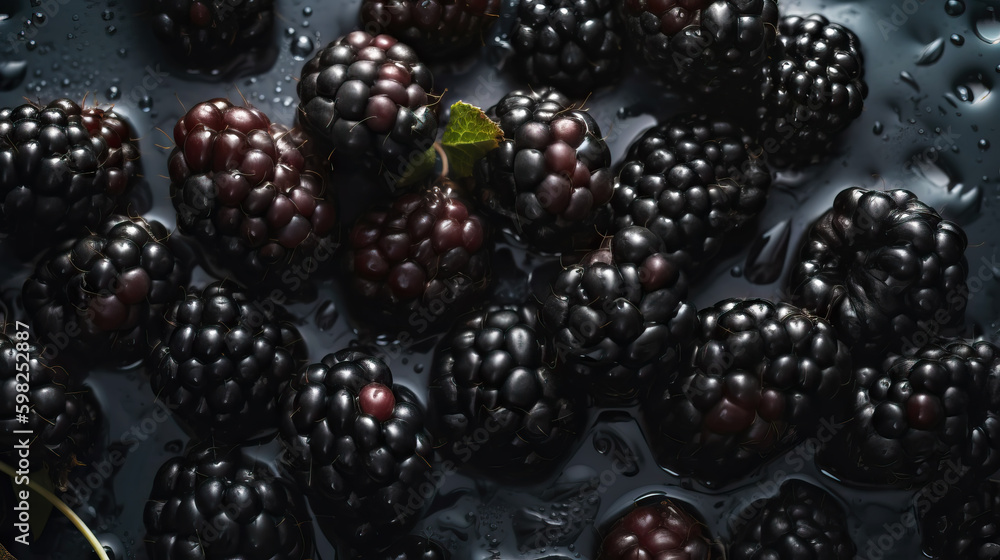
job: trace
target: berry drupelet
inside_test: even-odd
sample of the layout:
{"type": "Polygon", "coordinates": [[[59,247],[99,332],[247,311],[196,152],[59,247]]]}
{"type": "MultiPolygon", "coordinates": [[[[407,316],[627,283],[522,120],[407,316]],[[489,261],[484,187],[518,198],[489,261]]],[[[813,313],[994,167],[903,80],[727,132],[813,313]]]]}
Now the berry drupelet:
{"type": "Polygon", "coordinates": [[[611,85],[620,74],[622,62],[621,39],[615,17],[613,0],[523,0],[518,7],[518,18],[511,36],[515,62],[529,83],[534,87],[551,86],[579,98],[585,97],[596,88],[611,85]]]}
{"type": "Polygon", "coordinates": [[[487,210],[510,225],[513,231],[535,248],[547,252],[560,252],[579,247],[590,247],[596,232],[606,230],[607,206],[613,191],[610,151],[595,120],[586,112],[570,104],[566,97],[551,88],[539,92],[515,91],[508,94],[486,113],[502,128],[505,139],[475,165],[476,194],[487,210]]]}
{"type": "Polygon", "coordinates": [[[210,65],[226,61],[241,52],[267,42],[272,30],[274,18],[273,0],[172,0],[152,0],[153,32],[159,40],[166,45],[172,55],[195,66],[210,65]]]}
{"type": "Polygon", "coordinates": [[[968,491],[952,487],[944,497],[937,499],[932,493],[924,497],[918,495],[916,508],[920,516],[920,526],[922,550],[926,556],[938,560],[987,560],[997,558],[1000,553],[1000,482],[989,480],[968,491]]]}
{"type": "Polygon", "coordinates": [[[743,131],[732,122],[700,116],[681,116],[647,131],[631,146],[619,174],[612,202],[614,228],[618,230],[635,225],[647,227],[663,241],[666,252],[692,274],[718,253],[729,232],[749,222],[763,209],[772,177],[765,161],[757,158],[759,148],[745,141],[743,131]]]}
{"type": "Polygon", "coordinates": [[[499,19],[501,0],[363,0],[360,13],[364,29],[380,29],[413,47],[426,60],[448,59],[484,43],[486,33],[495,21],[499,19]]]}
{"type": "Polygon", "coordinates": [[[688,348],[675,377],[662,377],[644,404],[644,412],[661,464],[686,476],[695,476],[706,484],[721,485],[749,472],[818,429],[821,421],[839,412],[836,404],[848,399],[851,376],[851,359],[848,347],[838,339],[832,325],[791,305],[756,299],[730,299],[702,310],[699,315],[699,333],[693,345],[688,348]]]}
{"type": "Polygon", "coordinates": [[[343,350],[307,367],[295,377],[280,398],[280,436],[285,448],[284,461],[307,497],[322,526],[347,544],[368,549],[384,549],[406,533],[418,519],[425,500],[415,491],[418,486],[429,482],[432,449],[429,436],[423,427],[423,413],[404,393],[393,387],[391,371],[381,359],[357,350],[343,350]]]}
{"type": "Polygon", "coordinates": [[[220,443],[237,443],[250,439],[262,431],[275,431],[277,427],[277,397],[305,359],[305,347],[294,325],[281,322],[277,314],[282,312],[269,301],[255,301],[225,282],[217,282],[172,304],[165,313],[162,339],[149,360],[151,389],[174,413],[192,434],[220,443]]]}
{"type": "Polygon", "coordinates": [[[678,505],[668,500],[664,500],[658,503],[637,507],[618,520],[604,539],[596,557],[597,560],[669,559],[702,560],[709,560],[712,556],[710,543],[704,532],[703,524],[678,505]]]}
{"type": "Polygon", "coordinates": [[[919,201],[913,193],[905,190],[875,191],[855,187],[839,192],[832,207],[810,228],[800,254],[800,261],[790,273],[789,289],[793,303],[815,314],[829,318],[841,337],[860,353],[883,355],[886,349],[916,349],[928,342],[928,324],[933,328],[929,335],[963,324],[968,295],[966,284],[968,266],[964,253],[968,242],[964,231],[954,223],[943,219],[934,209],[919,201]]]}
{"type": "Polygon", "coordinates": [[[124,201],[139,175],[139,152],[128,123],[112,110],[95,107],[83,108],[69,99],[58,99],[44,106],[32,104],[0,109],[0,232],[11,235],[16,247],[33,257],[37,250],[49,243],[69,238],[95,226],[124,201]]]}
{"type": "Polygon", "coordinates": [[[89,236],[60,245],[40,260],[33,275],[23,285],[22,297],[40,342],[53,345],[60,353],[65,352],[82,361],[122,364],[145,358],[159,326],[158,319],[191,273],[186,263],[176,257],[168,240],[168,230],[158,222],[112,214],[89,236]]]}

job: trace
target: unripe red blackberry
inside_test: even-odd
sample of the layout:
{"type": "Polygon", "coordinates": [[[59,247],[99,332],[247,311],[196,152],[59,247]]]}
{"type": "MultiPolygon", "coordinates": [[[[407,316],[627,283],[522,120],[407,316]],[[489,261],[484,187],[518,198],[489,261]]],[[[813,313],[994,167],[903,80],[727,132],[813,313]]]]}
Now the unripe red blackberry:
{"type": "Polygon", "coordinates": [[[632,560],[659,559],[709,560],[712,556],[709,542],[702,523],[676,504],[668,500],[664,500],[658,503],[636,507],[617,521],[611,531],[606,535],[596,556],[596,560],[632,560]]]}

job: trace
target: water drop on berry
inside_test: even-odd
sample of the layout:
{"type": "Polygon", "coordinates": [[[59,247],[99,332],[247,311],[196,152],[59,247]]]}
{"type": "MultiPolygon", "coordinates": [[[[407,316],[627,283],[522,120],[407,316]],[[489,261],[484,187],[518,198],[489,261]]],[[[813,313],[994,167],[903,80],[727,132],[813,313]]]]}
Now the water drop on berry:
{"type": "Polygon", "coordinates": [[[361,389],[358,398],[359,405],[362,412],[372,416],[382,423],[391,418],[395,405],[395,398],[391,390],[386,386],[380,383],[370,383],[361,389]]]}

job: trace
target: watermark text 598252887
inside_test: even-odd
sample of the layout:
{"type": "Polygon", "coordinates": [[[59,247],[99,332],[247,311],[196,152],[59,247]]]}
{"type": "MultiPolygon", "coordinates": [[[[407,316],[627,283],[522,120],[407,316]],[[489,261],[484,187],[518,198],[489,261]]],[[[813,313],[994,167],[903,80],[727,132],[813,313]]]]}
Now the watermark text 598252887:
{"type": "MultiPolygon", "coordinates": [[[[14,450],[17,460],[14,484],[15,489],[14,514],[15,541],[25,546],[29,546],[30,522],[28,477],[30,473],[30,444],[33,434],[29,426],[24,429],[14,430],[15,440],[14,450]]],[[[28,424],[31,406],[30,399],[30,378],[29,333],[27,324],[19,321],[15,323],[15,361],[16,365],[15,388],[15,420],[22,425],[28,424]]]]}

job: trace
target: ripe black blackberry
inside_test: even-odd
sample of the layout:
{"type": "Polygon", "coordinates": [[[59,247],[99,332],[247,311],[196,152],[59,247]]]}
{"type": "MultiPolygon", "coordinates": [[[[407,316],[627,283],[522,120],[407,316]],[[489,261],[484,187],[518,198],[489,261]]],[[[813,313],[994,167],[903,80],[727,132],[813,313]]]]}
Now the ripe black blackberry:
{"type": "Polygon", "coordinates": [[[394,320],[409,315],[410,327],[451,316],[487,286],[489,247],[486,223],[464,203],[448,181],[440,182],[419,192],[402,194],[390,205],[379,205],[360,217],[350,232],[346,257],[346,266],[353,288],[366,303],[374,304],[381,315],[394,320]],[[427,311],[415,318],[412,313],[427,311]]]}
{"type": "Polygon", "coordinates": [[[968,295],[966,284],[968,267],[964,254],[968,241],[963,230],[917,199],[916,195],[906,190],[874,191],[854,187],[838,193],[833,205],[810,229],[800,253],[800,261],[790,274],[789,287],[792,302],[806,310],[829,319],[844,340],[859,352],[883,356],[886,349],[915,349],[923,345],[936,334],[963,324],[968,295]]]}
{"type": "Polygon", "coordinates": [[[492,24],[499,19],[501,0],[363,0],[360,13],[364,29],[380,29],[413,47],[426,60],[447,59],[466,49],[483,45],[486,33],[492,24]]]}
{"type": "Polygon", "coordinates": [[[298,108],[300,121],[311,134],[333,148],[333,156],[346,161],[365,155],[375,156],[381,160],[382,171],[388,181],[398,181],[435,141],[438,127],[436,102],[433,98],[433,75],[409,46],[388,35],[373,36],[361,31],[355,31],[329,44],[304,65],[297,88],[300,100],[298,108]]]}
{"type": "Polygon", "coordinates": [[[139,173],[139,152],[128,123],[114,111],[95,107],[83,108],[69,99],[58,99],[45,106],[30,104],[0,109],[0,231],[14,237],[8,245],[33,258],[38,249],[53,241],[69,238],[96,225],[126,198],[139,173]]]}
{"type": "Polygon", "coordinates": [[[319,363],[309,365],[295,377],[281,396],[280,433],[285,449],[284,461],[309,499],[314,512],[324,528],[349,544],[363,548],[386,548],[407,532],[418,519],[427,499],[416,490],[420,485],[432,484],[430,462],[433,451],[429,436],[423,426],[423,413],[407,394],[393,387],[392,373],[382,360],[360,351],[348,349],[328,355],[319,363]]]}
{"type": "Polygon", "coordinates": [[[336,210],[324,194],[325,160],[307,147],[307,140],[301,131],[274,124],[256,108],[235,106],[226,99],[214,99],[195,106],[177,122],[174,131],[175,148],[168,159],[172,199],[181,231],[194,237],[210,250],[220,255],[238,278],[253,286],[263,280],[274,283],[283,272],[311,257],[334,251],[331,236],[337,223],[336,210]]]}
{"type": "Polygon", "coordinates": [[[663,466],[713,485],[722,484],[746,474],[784,450],[815,432],[823,419],[832,424],[839,422],[838,405],[850,397],[851,359],[848,347],[838,339],[830,323],[788,304],[756,299],[727,299],[700,312],[698,337],[686,352],[676,376],[660,378],[644,405],[644,414],[663,466]]]}
{"type": "Polygon", "coordinates": [[[621,0],[620,13],[627,37],[642,58],[659,76],[699,93],[724,93],[733,89],[739,90],[751,85],[775,40],[779,14],[776,0],[760,0],[748,2],[739,0],[621,0]]]}
{"type": "Polygon", "coordinates": [[[168,47],[171,54],[189,63],[199,66],[217,64],[249,48],[262,45],[270,36],[274,19],[273,0],[152,0],[153,31],[157,38],[168,47]]]}
{"type": "Polygon", "coordinates": [[[590,247],[596,232],[606,229],[607,205],[613,191],[610,151],[595,120],[586,112],[570,104],[565,96],[550,88],[539,92],[515,91],[508,94],[486,113],[503,129],[505,139],[476,164],[475,171],[477,197],[489,211],[508,223],[516,233],[536,248],[544,251],[559,252],[577,247],[590,247]]]}
{"type": "Polygon", "coordinates": [[[596,560],[668,559],[709,560],[712,556],[712,548],[706,535],[704,525],[678,505],[665,499],[658,503],[637,507],[618,520],[603,541],[597,555],[596,560]]]}
{"type": "Polygon", "coordinates": [[[70,375],[63,367],[50,364],[40,356],[40,350],[34,342],[27,339],[28,330],[17,330],[11,323],[0,336],[0,410],[0,458],[17,469],[20,457],[15,446],[25,439],[30,440],[29,449],[30,470],[34,472],[45,466],[57,487],[65,488],[70,470],[86,461],[93,448],[100,425],[99,408],[89,389],[81,384],[78,377],[70,375]],[[30,430],[32,435],[15,434],[16,430],[30,430]],[[18,400],[18,393],[26,394],[27,402],[18,400]],[[27,392],[19,391],[21,385],[27,385],[27,392]],[[22,415],[27,419],[23,422],[19,421],[22,415]],[[26,355],[27,360],[17,358],[26,355]]]}
{"type": "Polygon", "coordinates": [[[751,126],[773,165],[783,167],[814,163],[832,151],[834,138],[861,114],[867,90],[860,42],[853,32],[839,24],[831,23],[822,15],[814,14],[807,17],[787,16],[780,20],[778,41],[761,69],[752,101],[756,106],[748,113],[754,116],[751,126]]]}
{"type": "Polygon", "coordinates": [[[851,404],[851,420],[825,447],[819,457],[820,463],[844,480],[901,487],[914,487],[935,479],[945,473],[972,479],[990,476],[1000,467],[1000,349],[985,341],[972,343],[951,339],[934,342],[917,351],[902,355],[891,353],[855,370],[856,389],[851,404]]]}
{"type": "Polygon", "coordinates": [[[543,325],[553,338],[558,364],[574,383],[585,382],[599,396],[619,400],[629,400],[644,392],[657,377],[673,372],[679,357],[681,347],[694,333],[697,323],[696,308],[687,301],[687,283],[679,267],[663,254],[661,241],[647,229],[635,226],[619,231],[610,242],[610,248],[594,252],[581,263],[564,269],[558,276],[544,300],[540,316],[543,325]]]}
{"type": "Polygon", "coordinates": [[[682,116],[647,131],[630,148],[620,172],[612,202],[614,229],[637,225],[647,227],[663,241],[666,252],[692,274],[719,252],[728,232],[750,221],[763,209],[772,177],[765,161],[757,158],[759,148],[747,142],[741,129],[731,122],[700,116],[682,116]]]}
{"type": "Polygon", "coordinates": [[[845,511],[830,494],[819,488],[798,480],[793,479],[782,484],[779,495],[753,502],[740,515],[746,522],[737,532],[729,546],[727,559],[736,560],[810,560],[820,558],[831,560],[854,560],[857,547],[851,539],[845,511]]]}
{"type": "Polygon", "coordinates": [[[920,525],[922,550],[927,556],[936,560],[973,560],[996,559],[1000,553],[1000,486],[996,480],[989,480],[969,491],[963,491],[953,488],[939,501],[923,500],[918,496],[917,509],[921,516],[920,525]]]}
{"type": "Polygon", "coordinates": [[[439,344],[435,353],[429,405],[432,431],[437,439],[436,448],[450,458],[498,473],[515,474],[518,478],[556,464],[573,443],[584,416],[579,402],[573,397],[568,385],[550,370],[551,351],[538,326],[537,309],[530,305],[487,308],[464,317],[439,344]],[[488,441],[481,444],[476,438],[476,432],[483,430],[489,433],[488,441]]]}
{"type": "Polygon", "coordinates": [[[168,230],[158,222],[112,214],[89,236],[60,245],[40,260],[34,273],[23,285],[22,297],[39,340],[61,354],[65,351],[79,361],[124,364],[145,358],[158,329],[158,320],[165,308],[177,295],[178,288],[185,283],[190,272],[186,264],[176,257],[168,242],[168,230]]]}
{"type": "Polygon", "coordinates": [[[172,304],[164,315],[163,336],[149,360],[151,388],[158,399],[163,401],[193,435],[220,443],[237,443],[250,439],[261,432],[277,430],[277,398],[306,356],[305,346],[294,326],[281,321],[272,302],[252,300],[248,295],[223,282],[217,282],[172,304]]]}
{"type": "Polygon", "coordinates": [[[581,99],[597,88],[610,85],[617,80],[622,64],[622,46],[612,0],[523,0],[518,7],[518,18],[510,37],[519,69],[533,87],[552,86],[581,99]]]}
{"type": "Polygon", "coordinates": [[[184,457],[174,457],[163,464],[155,475],[151,492],[144,511],[146,549],[152,560],[179,560],[183,559],[226,560],[237,558],[248,560],[304,560],[312,557],[314,545],[311,524],[300,497],[289,483],[277,476],[270,468],[242,449],[211,446],[192,449],[184,457]]]}

